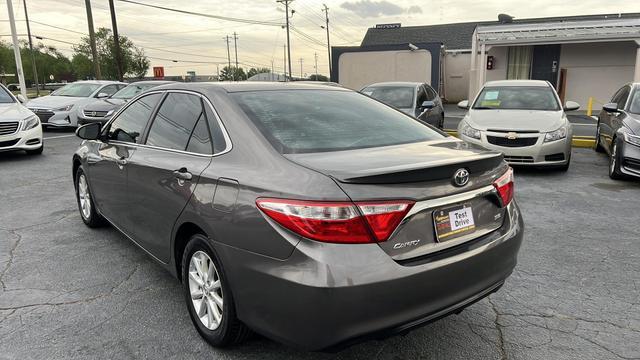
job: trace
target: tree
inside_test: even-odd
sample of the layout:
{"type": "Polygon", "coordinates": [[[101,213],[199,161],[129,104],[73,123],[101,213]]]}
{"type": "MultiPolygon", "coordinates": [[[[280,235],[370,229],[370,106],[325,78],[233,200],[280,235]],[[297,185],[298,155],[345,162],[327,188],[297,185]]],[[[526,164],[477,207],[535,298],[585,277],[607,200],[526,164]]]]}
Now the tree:
{"type": "Polygon", "coordinates": [[[234,67],[225,66],[220,72],[219,81],[239,81],[246,80],[247,76],[245,73],[243,68],[239,67],[238,68],[234,67]]]}
{"type": "MultiPolygon", "coordinates": [[[[102,76],[106,79],[117,79],[118,75],[118,71],[115,56],[115,42],[111,30],[106,28],[99,28],[95,35],[96,41],[96,45],[102,76]]],[[[124,76],[143,77],[149,69],[150,63],[143,50],[135,46],[132,41],[125,36],[120,36],[119,38],[124,76]]],[[[85,60],[80,55],[86,58],[92,60],[92,55],[89,37],[87,35],[81,39],[79,44],[74,47],[74,58],[80,64],[84,64],[85,60]]],[[[95,77],[93,65],[90,69],[83,68],[79,70],[77,74],[79,78],[95,77]]]]}
{"type": "MultiPolygon", "coordinates": [[[[64,80],[73,81],[76,79],[71,61],[53,46],[46,46],[40,43],[34,44],[34,56],[38,72],[40,83],[50,82],[49,76],[53,75],[56,81],[64,80]]],[[[15,60],[12,45],[5,42],[0,41],[0,72],[5,73],[16,73],[15,60]]],[[[25,77],[25,81],[29,87],[34,83],[32,61],[30,50],[26,41],[21,41],[19,45],[23,64],[23,70],[25,77]]]]}
{"type": "Polygon", "coordinates": [[[271,70],[268,68],[264,68],[264,67],[262,68],[252,68],[248,70],[247,74],[247,78],[250,78],[254,76],[255,75],[262,73],[271,73],[271,70]]]}
{"type": "Polygon", "coordinates": [[[311,74],[308,79],[311,81],[329,81],[329,78],[326,76],[320,74],[316,75],[317,74],[311,74]]]}

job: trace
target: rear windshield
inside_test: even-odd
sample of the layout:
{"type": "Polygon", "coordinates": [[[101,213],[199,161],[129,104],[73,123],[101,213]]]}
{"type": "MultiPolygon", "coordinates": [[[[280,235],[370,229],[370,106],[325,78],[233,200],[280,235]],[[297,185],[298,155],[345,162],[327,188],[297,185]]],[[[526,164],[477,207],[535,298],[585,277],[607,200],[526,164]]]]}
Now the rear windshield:
{"type": "Polygon", "coordinates": [[[368,87],[362,90],[363,93],[387,104],[397,108],[413,108],[415,87],[397,87],[385,86],[383,87],[368,87]]]}
{"type": "Polygon", "coordinates": [[[421,122],[381,103],[355,92],[323,90],[284,90],[276,91],[241,92],[230,94],[267,139],[282,153],[296,153],[323,152],[385,146],[439,139],[446,136],[421,122]]]}
{"type": "Polygon", "coordinates": [[[132,98],[142,92],[153,87],[157,86],[159,85],[151,83],[141,84],[135,84],[135,83],[126,86],[114,94],[111,98],[119,99],[123,99],[127,100],[132,98]]]}
{"type": "Polygon", "coordinates": [[[493,86],[484,88],[478,97],[472,109],[504,109],[527,110],[541,110],[556,111],[560,109],[554,93],[549,87],[535,86],[507,86],[501,87],[493,86]]]}

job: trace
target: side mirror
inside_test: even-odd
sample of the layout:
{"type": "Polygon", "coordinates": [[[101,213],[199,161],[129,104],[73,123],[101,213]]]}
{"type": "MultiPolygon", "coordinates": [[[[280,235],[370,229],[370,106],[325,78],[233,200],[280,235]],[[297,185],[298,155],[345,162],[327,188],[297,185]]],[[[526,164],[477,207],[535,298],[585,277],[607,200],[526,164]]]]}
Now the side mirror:
{"type": "Polygon", "coordinates": [[[618,104],[616,103],[608,103],[603,106],[603,110],[604,110],[609,113],[614,113],[618,112],[618,104]]]}
{"type": "Polygon", "coordinates": [[[572,101],[568,101],[565,103],[564,110],[567,111],[574,111],[579,109],[581,105],[576,102],[572,101]]]}
{"type": "Polygon", "coordinates": [[[102,125],[96,122],[97,123],[92,123],[86,124],[80,127],[76,130],[76,134],[79,138],[87,140],[97,140],[100,136],[102,125]]]}
{"type": "Polygon", "coordinates": [[[420,106],[421,109],[425,109],[426,110],[431,109],[435,107],[435,102],[431,101],[424,101],[420,106]]]}
{"type": "Polygon", "coordinates": [[[108,98],[110,95],[106,93],[100,92],[102,93],[98,93],[96,97],[101,99],[102,98],[108,98]]]}
{"type": "Polygon", "coordinates": [[[18,94],[16,97],[19,102],[23,104],[27,103],[27,100],[21,95],[23,94],[18,94]]]}
{"type": "Polygon", "coordinates": [[[469,101],[467,100],[462,100],[457,104],[458,108],[465,109],[469,109],[469,101]]]}

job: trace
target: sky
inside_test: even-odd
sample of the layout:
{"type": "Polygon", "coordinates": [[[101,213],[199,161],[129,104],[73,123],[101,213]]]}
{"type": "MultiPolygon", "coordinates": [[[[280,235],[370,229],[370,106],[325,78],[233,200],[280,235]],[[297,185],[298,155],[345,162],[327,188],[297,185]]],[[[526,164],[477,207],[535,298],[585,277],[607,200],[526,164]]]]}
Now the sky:
{"type": "MultiPolygon", "coordinates": [[[[164,66],[166,75],[184,75],[189,70],[201,75],[213,75],[227,63],[227,49],[225,37],[237,34],[238,60],[243,68],[258,67],[274,68],[275,72],[283,73],[286,32],[281,26],[285,21],[284,5],[272,0],[242,0],[226,1],[204,0],[134,0],[138,2],[211,15],[264,22],[269,25],[251,24],[172,12],[114,0],[120,34],[128,37],[138,46],[144,49],[153,66],[164,66]]],[[[497,19],[498,13],[505,13],[517,18],[615,13],[640,12],[640,1],[618,0],[538,0],[534,1],[478,0],[440,1],[409,0],[293,0],[289,7],[294,11],[290,21],[294,30],[290,31],[292,70],[294,76],[306,76],[317,73],[328,75],[328,60],[324,22],[323,3],[329,8],[331,46],[359,46],[367,29],[381,23],[400,23],[405,26],[489,20],[497,19]]],[[[54,46],[67,56],[73,55],[73,45],[88,33],[85,0],[26,0],[33,35],[43,36],[50,39],[39,41],[48,46],[54,46]]],[[[91,0],[95,28],[111,26],[108,0],[91,0]]],[[[19,34],[26,34],[23,0],[12,0],[19,34]]],[[[2,4],[0,11],[0,39],[11,42],[6,4],[2,4]]],[[[233,42],[231,38],[231,59],[235,61],[233,42]]]]}

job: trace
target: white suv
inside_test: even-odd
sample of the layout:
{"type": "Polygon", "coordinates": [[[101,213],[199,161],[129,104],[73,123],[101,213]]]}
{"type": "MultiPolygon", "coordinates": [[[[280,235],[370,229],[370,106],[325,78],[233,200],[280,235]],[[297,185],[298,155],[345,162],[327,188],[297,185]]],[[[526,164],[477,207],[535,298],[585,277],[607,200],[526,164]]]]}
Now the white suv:
{"type": "Polygon", "coordinates": [[[5,86],[0,85],[0,152],[18,150],[24,150],[29,154],[41,154],[43,150],[43,139],[41,123],[38,117],[31,111],[21,104],[24,100],[19,94],[18,97],[13,96],[5,86]]]}

